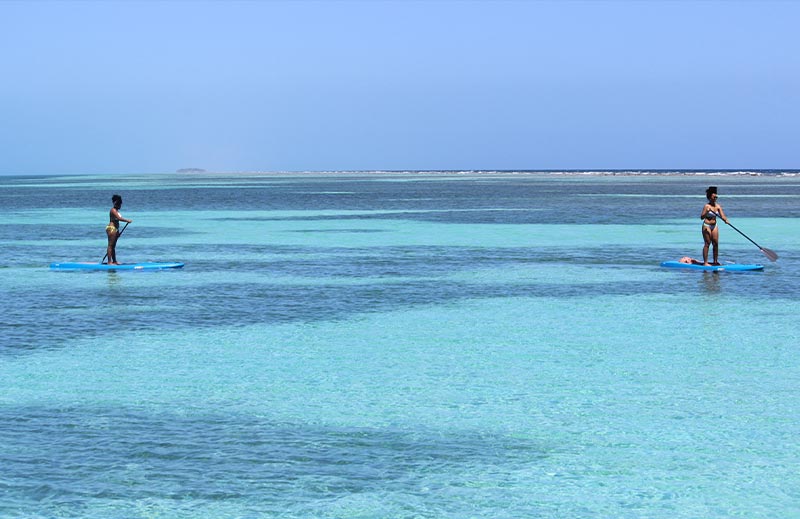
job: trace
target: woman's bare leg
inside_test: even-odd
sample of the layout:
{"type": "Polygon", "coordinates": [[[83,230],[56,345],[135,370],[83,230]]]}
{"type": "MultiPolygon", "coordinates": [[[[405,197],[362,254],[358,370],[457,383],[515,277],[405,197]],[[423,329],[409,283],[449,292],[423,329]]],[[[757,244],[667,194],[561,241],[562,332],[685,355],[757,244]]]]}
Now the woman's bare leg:
{"type": "Polygon", "coordinates": [[[118,236],[117,231],[110,231],[112,232],[107,232],[108,236],[108,240],[107,253],[108,264],[117,264],[116,256],[115,252],[115,248],[118,236]]]}
{"type": "Polygon", "coordinates": [[[708,266],[708,257],[709,247],[712,242],[712,238],[711,233],[708,229],[704,227],[702,231],[704,242],[703,253],[702,251],[703,259],[703,264],[708,266]]]}
{"type": "Polygon", "coordinates": [[[718,242],[719,230],[716,226],[715,228],[711,233],[713,252],[713,261],[715,265],[719,264],[718,257],[718,242]]]}

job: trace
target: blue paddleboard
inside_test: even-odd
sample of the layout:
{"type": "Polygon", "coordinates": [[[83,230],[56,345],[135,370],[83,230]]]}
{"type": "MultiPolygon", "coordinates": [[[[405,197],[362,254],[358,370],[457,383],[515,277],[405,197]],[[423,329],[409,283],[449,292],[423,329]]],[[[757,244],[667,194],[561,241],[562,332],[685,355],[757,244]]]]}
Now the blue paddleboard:
{"type": "Polygon", "coordinates": [[[698,264],[692,264],[682,263],[678,261],[666,261],[661,263],[661,267],[672,268],[697,270],[718,272],[723,271],[759,271],[764,269],[764,266],[760,264],[732,264],[710,265],[707,266],[698,264]]]}
{"type": "Polygon", "coordinates": [[[110,265],[102,263],[76,262],[74,263],[53,263],[49,266],[51,270],[97,270],[106,271],[129,270],[139,271],[140,270],[155,270],[179,268],[183,267],[185,263],[175,262],[151,262],[131,263],[115,265],[110,265]]]}

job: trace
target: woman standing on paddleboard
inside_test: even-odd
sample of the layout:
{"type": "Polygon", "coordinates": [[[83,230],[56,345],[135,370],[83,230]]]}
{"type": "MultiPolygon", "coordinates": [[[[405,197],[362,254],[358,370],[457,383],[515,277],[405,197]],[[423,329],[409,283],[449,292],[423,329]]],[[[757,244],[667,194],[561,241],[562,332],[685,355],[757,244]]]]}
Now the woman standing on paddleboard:
{"type": "Polygon", "coordinates": [[[708,201],[704,206],[700,216],[703,220],[702,227],[702,233],[704,241],[703,254],[703,265],[718,265],[718,242],[719,230],[717,227],[717,217],[721,218],[727,225],[728,220],[721,206],[717,201],[717,186],[710,186],[706,191],[706,196],[708,201]],[[713,263],[708,262],[709,245],[713,247],[713,263]]]}
{"type": "Polygon", "coordinates": [[[122,197],[116,193],[112,197],[113,206],[109,212],[110,220],[106,228],[108,240],[107,252],[108,264],[113,265],[118,265],[116,257],[115,249],[118,238],[120,234],[119,227],[119,222],[121,221],[129,223],[132,223],[132,220],[123,218],[119,211],[122,205],[122,197]]]}

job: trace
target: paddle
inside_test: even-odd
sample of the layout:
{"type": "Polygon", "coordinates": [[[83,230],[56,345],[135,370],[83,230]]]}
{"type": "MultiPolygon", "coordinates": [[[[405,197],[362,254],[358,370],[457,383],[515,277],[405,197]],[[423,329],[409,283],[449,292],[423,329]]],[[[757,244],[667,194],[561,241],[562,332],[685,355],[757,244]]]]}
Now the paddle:
{"type": "Polygon", "coordinates": [[[771,261],[774,262],[778,260],[778,255],[773,251],[767,248],[762,247],[746,235],[732,224],[726,221],[726,224],[730,226],[749,241],[759,248],[762,253],[771,261]]]}
{"type": "MultiPolygon", "coordinates": [[[[126,222],[122,229],[120,230],[118,234],[118,238],[119,238],[126,228],[130,222],[126,222]]],[[[100,263],[103,264],[108,256],[108,253],[106,253],[102,259],[100,263]]]]}

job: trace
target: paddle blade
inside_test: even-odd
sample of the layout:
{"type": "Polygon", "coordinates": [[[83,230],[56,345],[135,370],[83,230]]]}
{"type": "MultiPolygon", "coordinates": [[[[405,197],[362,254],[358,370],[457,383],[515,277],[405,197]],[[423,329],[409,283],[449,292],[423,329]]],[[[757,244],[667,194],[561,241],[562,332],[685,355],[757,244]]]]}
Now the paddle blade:
{"type": "Polygon", "coordinates": [[[773,251],[769,249],[765,248],[760,248],[761,252],[771,261],[773,262],[777,261],[778,257],[778,255],[773,251]]]}

